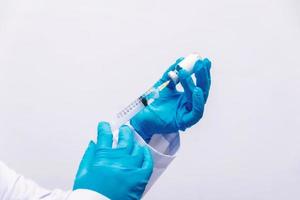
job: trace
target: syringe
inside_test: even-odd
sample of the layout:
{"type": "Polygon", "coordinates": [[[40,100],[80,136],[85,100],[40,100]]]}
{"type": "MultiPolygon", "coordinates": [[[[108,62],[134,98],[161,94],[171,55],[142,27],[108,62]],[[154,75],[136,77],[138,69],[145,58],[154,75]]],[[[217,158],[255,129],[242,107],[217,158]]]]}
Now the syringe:
{"type": "MultiPolygon", "coordinates": [[[[116,132],[117,129],[121,126],[126,123],[139,112],[143,109],[149,105],[154,101],[159,98],[159,92],[162,91],[172,80],[176,85],[178,82],[178,73],[181,69],[185,69],[189,74],[193,74],[194,73],[193,69],[196,62],[197,61],[201,59],[202,58],[198,55],[200,54],[193,53],[184,58],[184,59],[177,64],[174,71],[170,71],[167,75],[171,78],[170,79],[158,86],[154,87],[154,86],[149,89],[143,94],[136,99],[131,103],[119,112],[117,114],[115,118],[112,122],[111,124],[113,132],[116,132]]],[[[116,142],[117,138],[117,134],[115,133],[114,134],[114,142],[116,142]]]]}

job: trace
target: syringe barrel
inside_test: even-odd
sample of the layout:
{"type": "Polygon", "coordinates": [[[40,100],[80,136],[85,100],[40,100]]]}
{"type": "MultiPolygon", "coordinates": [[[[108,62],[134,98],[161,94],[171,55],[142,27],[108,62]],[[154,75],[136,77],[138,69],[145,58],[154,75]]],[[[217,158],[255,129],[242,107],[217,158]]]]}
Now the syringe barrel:
{"type": "Polygon", "coordinates": [[[113,135],[113,147],[116,147],[118,139],[119,127],[125,124],[133,117],[144,108],[146,107],[146,104],[142,96],[141,96],[120,112],[118,113],[114,119],[110,120],[111,127],[113,135]]]}
{"type": "Polygon", "coordinates": [[[183,60],[178,63],[174,71],[170,71],[168,74],[171,79],[175,84],[178,83],[178,74],[181,69],[182,69],[186,70],[189,74],[193,74],[194,72],[194,66],[197,61],[201,59],[200,55],[196,53],[193,53],[184,58],[183,60]]]}

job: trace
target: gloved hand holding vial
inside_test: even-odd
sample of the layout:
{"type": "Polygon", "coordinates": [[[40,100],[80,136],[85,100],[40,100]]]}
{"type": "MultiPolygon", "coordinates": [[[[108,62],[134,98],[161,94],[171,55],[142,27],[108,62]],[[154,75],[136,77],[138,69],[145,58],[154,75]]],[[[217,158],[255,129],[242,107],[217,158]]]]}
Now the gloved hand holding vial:
{"type": "Polygon", "coordinates": [[[203,114],[204,109],[204,105],[207,99],[210,87],[210,70],[211,64],[208,59],[201,60],[200,54],[193,53],[184,58],[178,59],[165,73],[162,78],[142,95],[117,114],[115,119],[112,121],[113,129],[117,129],[123,124],[130,120],[130,122],[133,126],[143,138],[145,141],[149,141],[152,135],[156,133],[164,134],[169,133],[173,133],[179,130],[185,131],[184,130],[199,121],[203,114]],[[180,82],[184,89],[184,93],[176,91],[176,85],[180,82]],[[195,74],[197,85],[193,84],[192,75],[195,74]]]}

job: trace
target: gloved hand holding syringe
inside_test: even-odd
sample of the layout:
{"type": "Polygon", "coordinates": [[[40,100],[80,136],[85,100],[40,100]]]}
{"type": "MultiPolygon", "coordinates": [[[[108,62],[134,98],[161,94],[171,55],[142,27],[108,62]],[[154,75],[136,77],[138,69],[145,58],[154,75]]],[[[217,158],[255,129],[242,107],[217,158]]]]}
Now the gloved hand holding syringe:
{"type": "MultiPolygon", "coordinates": [[[[168,73],[169,78],[170,79],[158,85],[156,85],[152,87],[139,97],[126,107],[124,109],[117,113],[117,114],[111,123],[112,128],[113,132],[117,132],[114,130],[118,130],[120,126],[121,126],[126,123],[139,112],[143,109],[149,105],[154,101],[159,98],[159,94],[171,81],[175,84],[179,83],[178,82],[178,74],[181,69],[182,69],[186,70],[191,76],[194,72],[194,66],[197,61],[201,59],[200,55],[195,53],[193,53],[184,58],[183,60],[179,62],[175,68],[175,70],[168,73]]],[[[119,134],[114,134],[114,143],[118,142],[117,141],[117,135],[119,134]]]]}

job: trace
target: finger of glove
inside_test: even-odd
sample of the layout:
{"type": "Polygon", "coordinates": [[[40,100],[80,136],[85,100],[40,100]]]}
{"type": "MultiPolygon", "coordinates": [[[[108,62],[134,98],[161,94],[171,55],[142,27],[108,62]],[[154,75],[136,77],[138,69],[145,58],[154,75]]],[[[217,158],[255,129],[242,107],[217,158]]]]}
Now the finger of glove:
{"type": "Polygon", "coordinates": [[[129,127],[124,125],[125,126],[120,127],[119,132],[118,143],[117,148],[124,148],[125,152],[128,154],[130,154],[132,151],[134,144],[134,137],[132,131],[129,127]]]}
{"type": "Polygon", "coordinates": [[[144,156],[144,151],[143,147],[136,142],[135,142],[133,150],[131,155],[134,159],[134,166],[138,168],[142,167],[144,156]]]}
{"type": "Polygon", "coordinates": [[[79,176],[80,171],[81,171],[88,168],[94,157],[96,146],[95,148],[96,144],[92,141],[91,140],[86,150],[80,163],[78,172],[77,176],[79,176]]]}
{"type": "Polygon", "coordinates": [[[191,76],[190,75],[186,70],[182,69],[179,72],[179,81],[181,84],[184,90],[184,92],[189,102],[192,102],[192,99],[193,91],[195,87],[195,85],[193,81],[191,76]]]}
{"type": "Polygon", "coordinates": [[[98,131],[97,142],[97,146],[103,148],[111,148],[112,146],[113,137],[110,125],[106,122],[100,122],[98,125],[98,131]]]}
{"type": "Polygon", "coordinates": [[[207,100],[211,83],[211,78],[210,73],[211,63],[207,58],[202,61],[201,60],[197,61],[195,65],[195,69],[196,85],[202,89],[204,96],[205,102],[207,100]]]}
{"type": "Polygon", "coordinates": [[[150,176],[152,174],[153,168],[153,160],[152,155],[148,147],[143,147],[144,153],[144,157],[143,161],[142,168],[143,169],[146,171],[148,176],[150,176]]]}
{"type": "Polygon", "coordinates": [[[196,87],[193,92],[193,97],[192,110],[183,116],[182,121],[185,127],[189,127],[195,124],[202,118],[204,110],[204,98],[203,93],[201,88],[197,87],[196,87]]]}
{"type": "MultiPolygon", "coordinates": [[[[185,58],[181,57],[179,58],[178,58],[174,64],[173,64],[166,70],[161,78],[154,86],[158,86],[163,83],[169,80],[170,80],[168,73],[171,71],[174,71],[179,62],[180,62],[185,58]]],[[[171,89],[175,89],[175,85],[176,86],[173,82],[170,82],[167,87],[171,89]]]]}
{"type": "Polygon", "coordinates": [[[86,150],[81,161],[75,177],[74,185],[73,186],[73,190],[80,188],[81,184],[80,184],[82,177],[84,177],[89,170],[89,167],[93,160],[96,147],[95,148],[96,144],[92,141],[90,141],[90,142],[87,149],[86,150]]]}

